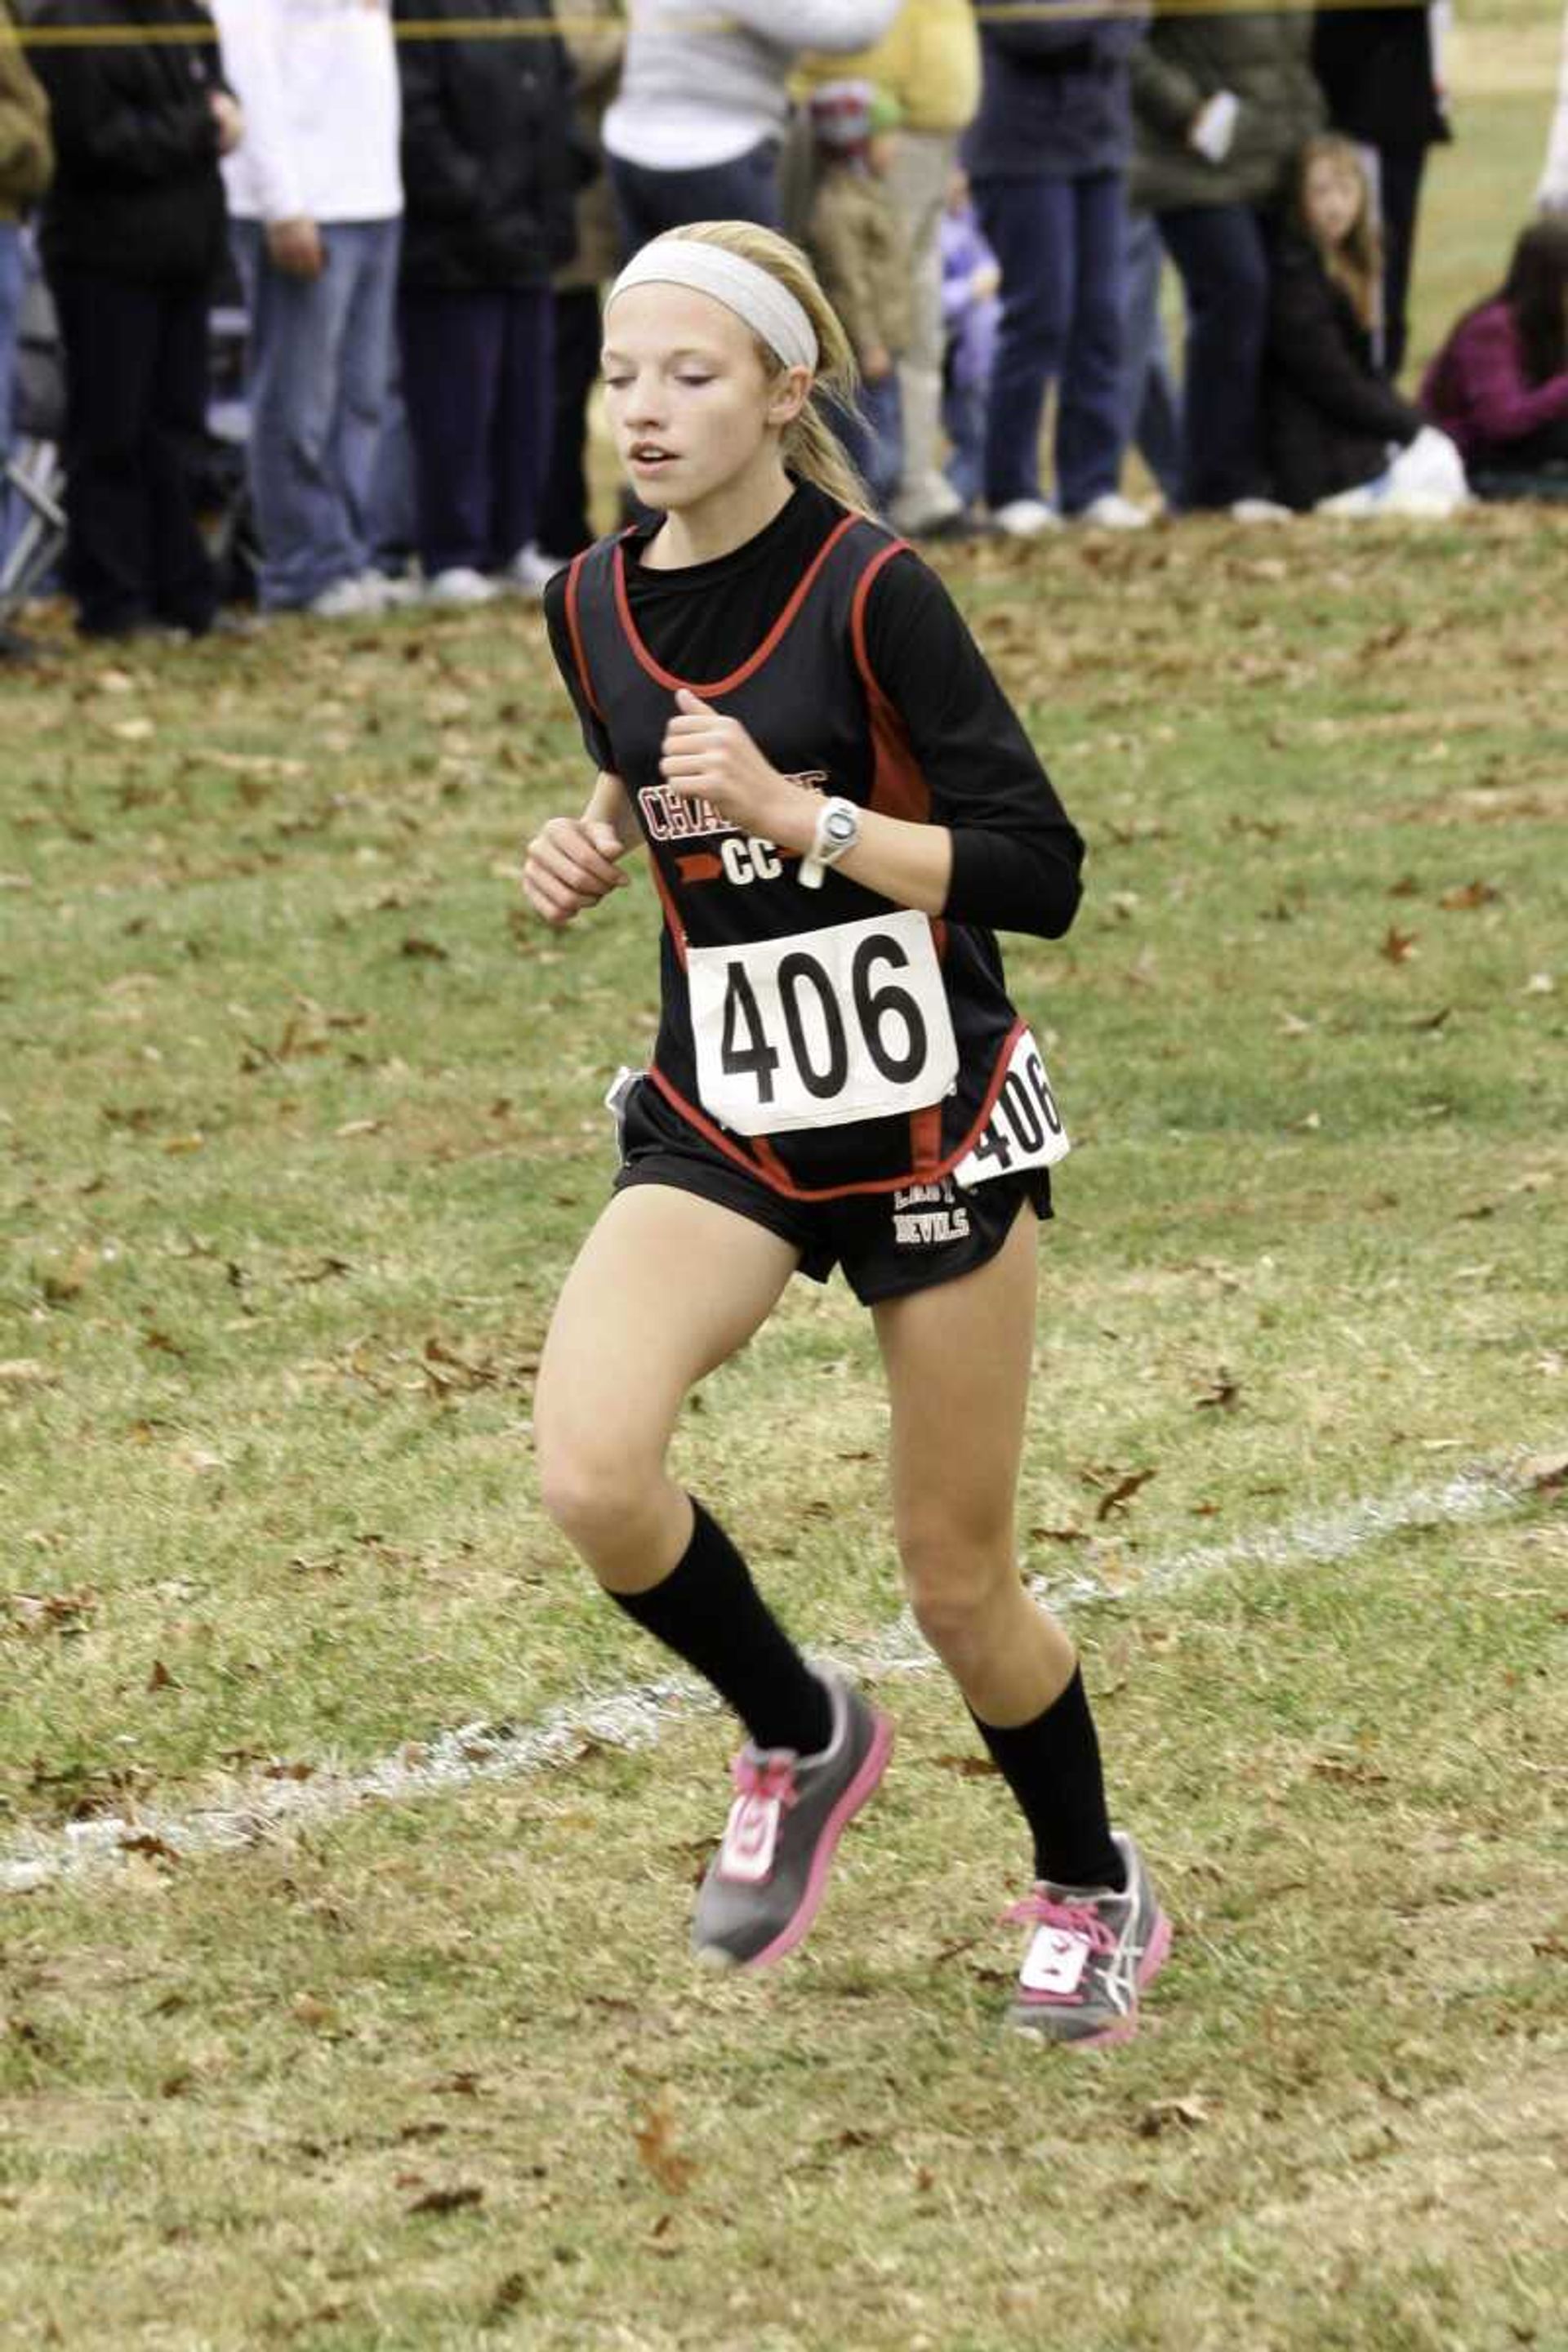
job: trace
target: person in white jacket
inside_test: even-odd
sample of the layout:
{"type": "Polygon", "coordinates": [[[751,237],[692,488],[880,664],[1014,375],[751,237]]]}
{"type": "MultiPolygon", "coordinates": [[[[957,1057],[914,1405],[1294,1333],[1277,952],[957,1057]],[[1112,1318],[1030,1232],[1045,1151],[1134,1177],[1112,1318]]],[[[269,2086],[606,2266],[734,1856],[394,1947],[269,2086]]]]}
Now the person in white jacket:
{"type": "Polygon", "coordinates": [[[721,10],[693,15],[689,0],[640,0],[628,33],[620,93],[605,118],[604,137],[625,248],[628,254],[661,232],[703,219],[739,218],[778,229],[784,226],[776,161],[789,111],[787,79],[801,50],[849,53],[878,40],[896,17],[903,0],[726,0],[721,10]]]}
{"type": "Polygon", "coordinates": [[[391,378],[401,216],[399,80],[387,0],[213,0],[226,79],[244,105],[247,135],[226,168],[236,257],[249,314],[249,479],[261,547],[260,593],[263,609],[348,618],[380,609],[387,591],[372,568],[370,503],[391,378]]]}
{"type": "Polygon", "coordinates": [[[1558,95],[1548,141],[1548,148],[1537,196],[1539,210],[1551,216],[1568,217],[1568,11],[1564,15],[1562,61],[1558,95]]]}

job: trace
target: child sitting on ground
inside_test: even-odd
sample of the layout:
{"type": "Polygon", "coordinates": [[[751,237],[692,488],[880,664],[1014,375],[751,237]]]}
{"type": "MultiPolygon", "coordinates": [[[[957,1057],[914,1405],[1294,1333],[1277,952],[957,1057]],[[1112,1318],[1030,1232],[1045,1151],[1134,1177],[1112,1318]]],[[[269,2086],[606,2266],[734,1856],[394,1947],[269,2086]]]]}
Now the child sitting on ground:
{"type": "Polygon", "coordinates": [[[1421,394],[1423,409],[1462,449],[1478,496],[1492,499],[1535,497],[1568,501],[1568,220],[1549,217],[1526,227],[1517,241],[1502,289],[1461,317],[1426,373],[1421,394]]]}
{"type": "Polygon", "coordinates": [[[981,499],[984,484],[984,452],[986,404],[1001,315],[1000,267],[978,224],[966,173],[958,168],[952,173],[940,229],[942,278],[942,315],[946,340],[942,419],[952,447],[947,477],[967,509],[981,499]]]}
{"type": "MultiPolygon", "coordinates": [[[[1423,418],[1381,376],[1373,360],[1383,262],[1367,181],[1358,152],[1348,140],[1325,134],[1306,141],[1296,161],[1272,269],[1264,383],[1266,444],[1275,498],[1300,512],[1333,500],[1340,512],[1385,511],[1397,487],[1393,464],[1423,436],[1423,418]]],[[[1462,473],[1449,463],[1451,489],[1462,496],[1462,473]]],[[[1418,467],[1440,454],[1428,446],[1416,461],[1418,467]]]]}
{"type": "Polygon", "coordinates": [[[841,438],[879,509],[885,507],[896,490],[901,471],[901,429],[896,362],[908,343],[911,305],[911,262],[907,235],[886,183],[900,115],[895,100],[868,81],[843,79],[822,84],[813,94],[810,108],[818,178],[805,240],[825,292],[847,329],[862,380],[861,416],[842,418],[841,438]]]}

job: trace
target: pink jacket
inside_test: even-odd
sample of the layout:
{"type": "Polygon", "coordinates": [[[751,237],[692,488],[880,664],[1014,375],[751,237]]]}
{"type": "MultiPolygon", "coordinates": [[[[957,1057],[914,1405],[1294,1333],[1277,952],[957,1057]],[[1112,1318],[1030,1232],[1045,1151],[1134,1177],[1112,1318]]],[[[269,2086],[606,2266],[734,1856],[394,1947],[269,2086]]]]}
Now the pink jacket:
{"type": "Polygon", "coordinates": [[[1421,405],[1433,423],[1457,443],[1467,461],[1498,445],[1514,442],[1568,415],[1568,371],[1532,386],[1526,382],[1515,324],[1507,304],[1500,299],[1484,306],[1460,321],[1429,368],[1422,384],[1421,405]]]}

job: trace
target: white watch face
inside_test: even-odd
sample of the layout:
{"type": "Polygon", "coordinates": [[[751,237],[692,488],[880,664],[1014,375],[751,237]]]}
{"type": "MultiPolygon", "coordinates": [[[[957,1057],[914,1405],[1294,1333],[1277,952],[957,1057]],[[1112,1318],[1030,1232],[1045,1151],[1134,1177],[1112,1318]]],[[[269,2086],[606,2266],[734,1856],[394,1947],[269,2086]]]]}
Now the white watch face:
{"type": "Polygon", "coordinates": [[[828,812],[826,820],[825,830],[832,842],[847,846],[857,838],[858,832],[858,819],[849,812],[837,809],[828,812]]]}

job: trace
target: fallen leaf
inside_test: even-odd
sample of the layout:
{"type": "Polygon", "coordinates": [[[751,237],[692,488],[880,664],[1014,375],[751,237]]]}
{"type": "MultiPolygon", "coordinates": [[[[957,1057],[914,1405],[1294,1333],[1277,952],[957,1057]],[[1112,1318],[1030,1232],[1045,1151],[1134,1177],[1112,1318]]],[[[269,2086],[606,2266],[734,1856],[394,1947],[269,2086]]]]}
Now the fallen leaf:
{"type": "Polygon", "coordinates": [[[1114,1512],[1123,1508],[1156,1474],[1153,1469],[1128,1472],[1101,1499],[1096,1510],[1096,1519],[1102,1522],[1114,1512]]]}
{"type": "Polygon", "coordinates": [[[1197,2094],[1153,2101],[1140,2116],[1137,2127],[1140,2137],[1157,2137],[1173,2126],[1187,2130],[1197,2129],[1211,2121],[1211,2110],[1205,2099],[1197,2094]]]}
{"type": "Polygon", "coordinates": [[[124,1831],[119,1841],[120,1851],[154,1860],[178,1863],[181,1857],[177,1849],[153,1831],[124,1831]]]}
{"type": "Polygon", "coordinates": [[[1194,1400],[1197,1409],[1234,1410],[1240,1399],[1239,1385],[1222,1371],[1215,1379],[1210,1389],[1194,1400]]]}
{"type": "Polygon", "coordinates": [[[145,1688],[151,1693],[179,1687],[174,1677],[161,1660],[154,1659],[145,1688]]]}
{"type": "Polygon", "coordinates": [[[990,1757],[970,1752],[939,1754],[932,1759],[933,1765],[963,1778],[978,1778],[996,1775],[1000,1769],[990,1757]]]}
{"type": "Polygon", "coordinates": [[[434,940],[423,937],[410,936],[404,939],[401,945],[401,952],[405,958],[438,961],[449,960],[449,951],[434,940]]]}
{"type": "Polygon", "coordinates": [[[347,1139],[376,1134],[382,1131],[384,1123],[377,1118],[366,1118],[348,1121],[339,1126],[334,1131],[337,1139],[347,1139]]]}
{"type": "Polygon", "coordinates": [[[45,1273],[40,1286],[44,1298],[50,1305],[68,1305],[79,1297],[89,1277],[97,1268],[99,1262],[98,1251],[89,1244],[82,1244],[73,1254],[66,1266],[58,1273],[45,1273]]]}
{"type": "Polygon", "coordinates": [[[1529,1458],[1522,1464],[1522,1474],[1531,1487],[1536,1492],[1555,1492],[1568,1486],[1568,1454],[1539,1454],[1529,1458]]]}
{"type": "Polygon", "coordinates": [[[1404,932],[1394,924],[1391,923],[1378,950],[1384,960],[1397,965],[1412,959],[1416,953],[1417,934],[1404,932]]]}
{"type": "Polygon", "coordinates": [[[47,1386],[56,1384],[58,1375],[37,1360],[0,1360],[0,1388],[20,1389],[30,1386],[47,1386]]]}
{"type": "Polygon", "coordinates": [[[1032,1526],[1027,1532],[1031,1540],[1039,1541],[1048,1540],[1065,1544],[1083,1542],[1089,1539],[1086,1531],[1069,1524],[1059,1527],[1041,1525],[1032,1526]]]}
{"type": "Polygon", "coordinates": [[[684,2194],[698,2169],[694,2160],[675,2149],[672,2140],[672,2125],[668,2110],[662,2098],[646,2109],[632,2131],[639,2159],[663,2189],[671,2194],[684,2194]]]}
{"type": "Polygon", "coordinates": [[[1419,895],[1421,886],[1415,876],[1406,875],[1389,887],[1387,894],[1390,898],[1411,898],[1419,895]]]}
{"type": "Polygon", "coordinates": [[[472,2184],[433,2188],[416,2200],[406,2210],[411,2214],[444,2214],[481,2204],[485,2192],[481,2187],[472,2184]]]}
{"type": "Polygon", "coordinates": [[[1364,1758],[1330,1755],[1312,1759],[1310,1769],[1314,1777],[1342,1784],[1360,1786],[1387,1785],[1389,1776],[1364,1758]]]}
{"type": "Polygon", "coordinates": [[[1442,894],[1437,904],[1444,909],[1451,911],[1473,909],[1497,901],[1502,894],[1496,887],[1478,878],[1465,885],[1454,887],[1442,894]]]}
{"type": "Polygon", "coordinates": [[[307,1990],[297,1995],[290,2006],[290,2012],[296,2021],[313,2030],[320,2030],[336,2022],[336,2012],[333,2006],[307,1990]]]}

